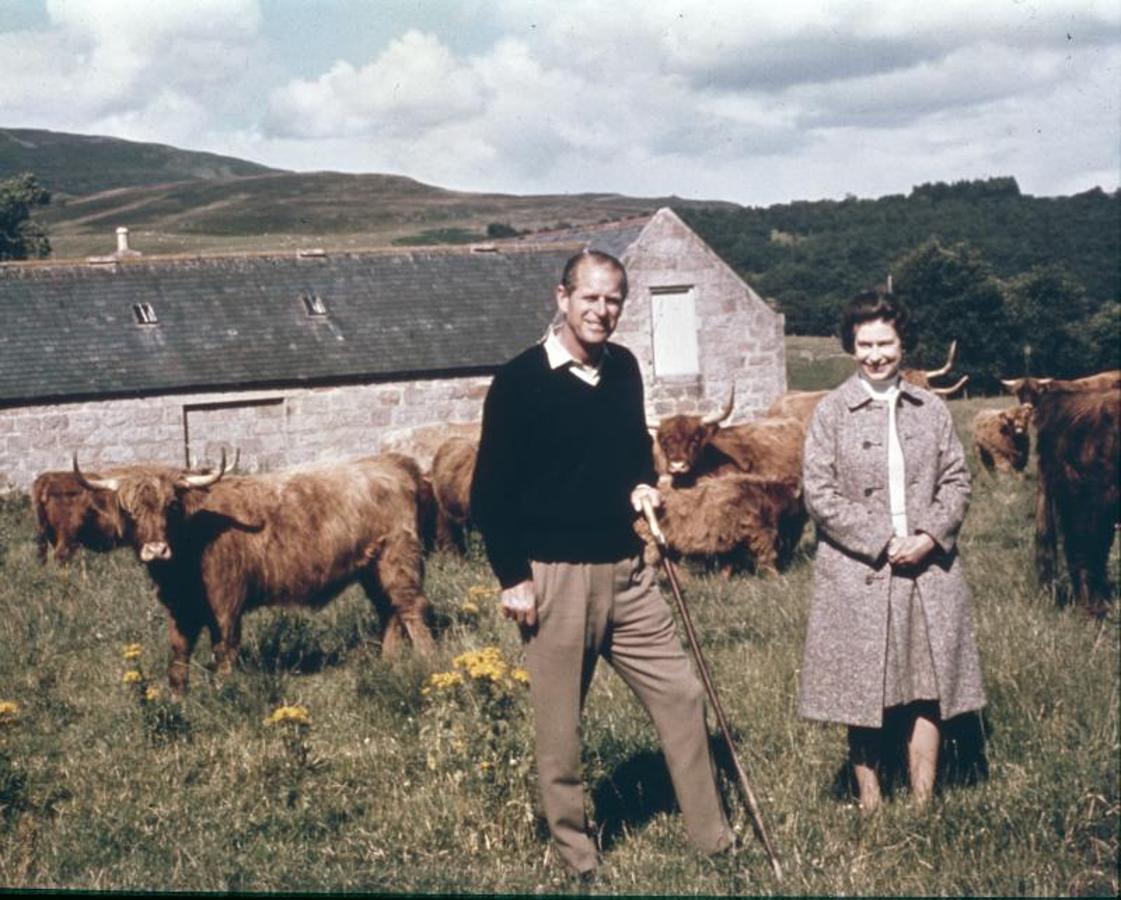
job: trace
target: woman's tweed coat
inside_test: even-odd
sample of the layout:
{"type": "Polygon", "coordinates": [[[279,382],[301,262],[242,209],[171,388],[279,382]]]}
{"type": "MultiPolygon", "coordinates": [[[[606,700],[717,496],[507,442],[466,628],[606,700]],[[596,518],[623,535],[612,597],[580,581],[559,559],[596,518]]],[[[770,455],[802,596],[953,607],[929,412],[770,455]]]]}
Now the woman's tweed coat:
{"type": "Polygon", "coordinates": [[[803,660],[800,713],[808,718],[874,728],[882,725],[889,591],[916,587],[927,626],[943,719],[983,707],[985,701],[966,585],[955,541],[969,503],[970,481],[963,450],[946,406],[938,396],[902,381],[900,385],[897,428],[905,459],[907,521],[911,533],[925,532],[937,545],[909,579],[893,574],[886,560],[886,547],[893,534],[888,497],[887,404],[873,401],[855,374],[818,403],[807,435],[804,454],[804,499],[818,530],[814,590],[803,660]]]}

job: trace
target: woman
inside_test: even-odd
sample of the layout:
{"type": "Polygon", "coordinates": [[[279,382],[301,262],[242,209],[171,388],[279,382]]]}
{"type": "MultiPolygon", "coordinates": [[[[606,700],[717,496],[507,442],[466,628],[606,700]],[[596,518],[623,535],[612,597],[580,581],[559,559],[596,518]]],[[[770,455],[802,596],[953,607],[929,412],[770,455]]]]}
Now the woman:
{"type": "Polygon", "coordinates": [[[881,801],[878,768],[885,709],[906,716],[908,772],[914,802],[925,806],[934,787],[941,721],[985,705],[978,655],[973,635],[968,592],[955,542],[967,509],[971,486],[962,448],[943,400],[900,379],[906,316],[892,296],[868,291],[851,300],[840,327],[844,350],[855,357],[857,372],[818,403],[807,435],[804,457],[805,502],[818,530],[814,593],[803,660],[800,711],[806,718],[848,724],[849,749],[863,811],[872,812],[881,801]]]}

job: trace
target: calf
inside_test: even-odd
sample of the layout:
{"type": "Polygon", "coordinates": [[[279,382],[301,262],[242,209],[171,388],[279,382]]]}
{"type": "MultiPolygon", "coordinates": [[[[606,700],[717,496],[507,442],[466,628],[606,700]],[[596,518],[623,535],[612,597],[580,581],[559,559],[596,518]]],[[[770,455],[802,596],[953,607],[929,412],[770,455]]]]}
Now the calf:
{"type": "MultiPolygon", "coordinates": [[[[799,543],[806,520],[799,481],[791,478],[771,479],[742,473],[704,479],[691,488],[661,488],[662,504],[657,513],[672,557],[701,557],[715,560],[726,574],[739,567],[753,567],[760,572],[774,573],[786,567],[799,543]]],[[[636,531],[646,544],[645,556],[648,562],[656,561],[657,550],[644,518],[636,521],[636,531]]]]}
{"type": "Polygon", "coordinates": [[[973,447],[982,465],[990,472],[994,470],[1004,473],[1022,472],[1027,463],[1030,450],[1030,437],[1028,429],[1032,416],[1032,406],[1022,404],[1000,410],[981,410],[975,416],[972,425],[973,447]]]}
{"type": "Polygon", "coordinates": [[[73,472],[87,489],[114,494],[126,519],[131,543],[155,583],[159,600],[167,608],[171,649],[169,683],[174,694],[187,688],[189,660],[202,629],[209,631],[218,672],[229,671],[238,653],[243,613],[271,605],[322,607],[351,583],[359,583],[376,608],[380,621],[383,654],[395,654],[403,631],[421,653],[433,648],[426,620],[429,606],[422,590],[422,555],[418,535],[416,486],[396,462],[374,458],[339,464],[303,467],[272,473],[225,478],[225,464],[208,476],[164,466],[137,466],[103,478],[82,475],[75,455],[73,472]]]}

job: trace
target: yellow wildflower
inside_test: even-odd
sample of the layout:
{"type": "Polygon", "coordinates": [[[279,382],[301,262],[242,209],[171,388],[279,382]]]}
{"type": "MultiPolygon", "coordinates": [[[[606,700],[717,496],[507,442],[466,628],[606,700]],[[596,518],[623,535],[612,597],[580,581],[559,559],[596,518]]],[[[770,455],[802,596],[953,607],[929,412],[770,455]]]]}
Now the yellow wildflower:
{"type": "Polygon", "coordinates": [[[136,684],[142,682],[142,675],[140,671],[133,669],[133,670],[126,671],[122,677],[122,682],[126,684],[136,684]]]}
{"type": "Polygon", "coordinates": [[[479,606],[473,602],[469,600],[463,603],[461,607],[463,612],[469,615],[477,615],[479,612],[479,606]]]}
{"type": "Polygon", "coordinates": [[[122,652],[123,659],[128,660],[134,660],[140,658],[142,651],[142,645],[138,643],[133,643],[125,646],[122,652]]]}
{"type": "Polygon", "coordinates": [[[527,684],[530,682],[530,677],[528,671],[524,668],[520,667],[516,667],[510,673],[513,680],[520,683],[527,684]]]}
{"type": "Polygon", "coordinates": [[[469,600],[474,601],[489,599],[497,595],[497,590],[493,587],[482,585],[473,585],[468,590],[467,594],[469,600]]]}
{"type": "Polygon", "coordinates": [[[160,690],[157,686],[153,685],[148,687],[145,693],[145,700],[149,702],[153,702],[160,699],[161,694],[160,690]]]}
{"type": "Polygon", "coordinates": [[[465,670],[472,679],[480,680],[501,681],[505,676],[509,667],[501,655],[501,651],[496,647],[491,646],[475,651],[470,651],[460,655],[453,660],[456,666],[465,670]]]}
{"type": "Polygon", "coordinates": [[[452,688],[463,683],[463,679],[460,673],[452,671],[453,672],[440,672],[430,675],[428,681],[428,687],[437,690],[444,690],[452,688]]]}
{"type": "Polygon", "coordinates": [[[310,726],[310,720],[309,713],[306,707],[299,705],[282,705],[274,710],[263,722],[267,725],[276,725],[286,723],[292,723],[297,725],[310,726]]]}
{"type": "Polygon", "coordinates": [[[13,701],[0,701],[0,725],[9,724],[13,723],[18,719],[20,711],[19,704],[13,701]]]}

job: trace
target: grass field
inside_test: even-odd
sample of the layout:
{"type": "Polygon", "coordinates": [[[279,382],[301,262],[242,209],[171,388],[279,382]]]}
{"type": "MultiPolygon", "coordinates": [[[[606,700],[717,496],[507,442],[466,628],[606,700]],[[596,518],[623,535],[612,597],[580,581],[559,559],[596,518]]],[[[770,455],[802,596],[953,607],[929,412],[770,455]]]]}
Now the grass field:
{"type": "MultiPolygon", "coordinates": [[[[221,684],[205,668],[207,645],[196,651],[190,695],[174,704],[162,692],[167,653],[164,619],[144,572],[129,551],[85,556],[68,569],[38,566],[26,499],[0,503],[0,884],[6,887],[127,890],[551,893],[568,889],[537,817],[526,690],[513,673],[521,658],[515,630],[497,615],[494,585],[476,544],[466,561],[438,553],[429,560],[426,588],[436,613],[439,653],[427,664],[410,657],[391,667],[379,659],[369,604],[353,589],[318,615],[263,611],[247,616],[241,666],[221,684]],[[499,658],[461,655],[496,647],[499,658]]],[[[1058,607],[1033,584],[1031,554],[1032,481],[981,476],[961,539],[989,700],[984,716],[956,724],[955,760],[930,811],[917,813],[901,788],[878,817],[862,819],[846,789],[844,730],[802,721],[795,715],[798,672],[811,583],[809,534],[791,570],[773,578],[691,576],[685,590],[787,880],[775,884],[729,781],[724,794],[746,845],[735,868],[718,868],[691,852],[673,803],[656,738],[641,708],[605,665],[594,683],[586,717],[586,775],[611,879],[604,892],[651,894],[1109,895],[1118,892],[1119,766],[1119,621],[1116,604],[1103,623],[1058,607]],[[983,729],[983,751],[968,740],[983,729]]],[[[951,403],[962,434],[976,409],[1004,402],[993,399],[951,403]]]]}
{"type": "Polygon", "coordinates": [[[835,387],[851,374],[853,369],[852,359],[843,350],[838,339],[831,337],[809,336],[788,336],[785,341],[788,390],[817,390],[835,387]]]}

